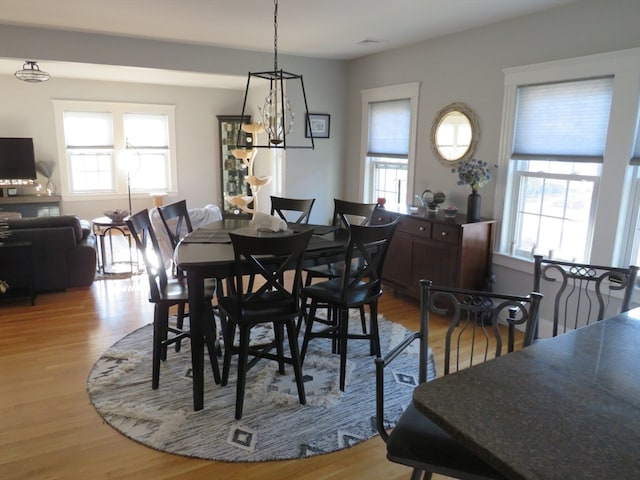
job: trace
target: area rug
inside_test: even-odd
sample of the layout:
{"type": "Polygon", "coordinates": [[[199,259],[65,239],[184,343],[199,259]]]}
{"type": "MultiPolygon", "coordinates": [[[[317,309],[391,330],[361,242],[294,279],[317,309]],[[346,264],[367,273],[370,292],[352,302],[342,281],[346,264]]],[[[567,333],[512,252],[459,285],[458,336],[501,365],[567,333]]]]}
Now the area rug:
{"type": "MultiPolygon", "coordinates": [[[[148,325],[131,333],[108,349],[92,368],[87,383],[88,394],[95,408],[108,424],[131,439],[158,450],[185,456],[212,460],[249,462],[303,458],[331,452],[350,447],[366,440],[377,434],[375,426],[375,368],[368,341],[351,340],[348,347],[347,384],[344,393],[338,389],[339,357],[331,353],[330,342],[324,339],[315,339],[310,343],[303,367],[307,405],[299,405],[292,369],[288,367],[285,375],[278,374],[276,362],[262,360],[248,373],[243,416],[238,422],[234,417],[236,382],[236,367],[232,365],[229,383],[224,387],[215,384],[210,367],[205,370],[204,409],[195,413],[192,408],[192,388],[189,342],[183,342],[181,352],[169,351],[167,361],[162,363],[159,390],[151,389],[151,350],[152,326],[148,325]]],[[[410,400],[417,381],[418,345],[415,341],[413,347],[395,360],[386,376],[386,412],[389,427],[393,426],[410,400]]],[[[408,332],[402,325],[380,318],[380,333],[383,353],[399,342],[408,332]]],[[[359,315],[354,315],[350,330],[361,329],[359,315]]],[[[256,334],[262,337],[270,336],[271,332],[266,329],[256,334]]],[[[432,368],[429,376],[436,376],[432,368]]]]}

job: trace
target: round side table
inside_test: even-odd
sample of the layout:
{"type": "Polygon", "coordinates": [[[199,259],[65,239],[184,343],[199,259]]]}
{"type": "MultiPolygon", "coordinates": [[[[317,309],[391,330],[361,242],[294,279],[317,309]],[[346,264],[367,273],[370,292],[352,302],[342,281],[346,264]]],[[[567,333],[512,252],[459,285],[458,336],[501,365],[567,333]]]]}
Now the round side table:
{"type": "Polygon", "coordinates": [[[137,259],[135,262],[132,253],[131,234],[124,220],[115,221],[105,216],[92,219],[93,230],[98,239],[98,244],[99,251],[98,260],[98,272],[105,274],[114,274],[123,273],[128,271],[132,274],[137,273],[137,259]],[[126,239],[129,256],[129,261],[116,261],[115,258],[113,244],[113,233],[116,232],[126,239]],[[107,264],[107,255],[105,245],[105,238],[108,239],[110,258],[110,262],[107,264]],[[106,269],[109,264],[109,270],[106,269]]]}

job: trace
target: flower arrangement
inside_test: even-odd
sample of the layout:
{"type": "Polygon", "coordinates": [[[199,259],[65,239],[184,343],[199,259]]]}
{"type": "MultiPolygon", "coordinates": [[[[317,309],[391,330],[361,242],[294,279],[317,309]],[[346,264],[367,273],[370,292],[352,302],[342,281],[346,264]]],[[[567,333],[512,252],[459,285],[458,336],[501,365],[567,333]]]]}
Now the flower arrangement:
{"type": "MultiPolygon", "coordinates": [[[[470,159],[459,162],[456,166],[452,168],[452,172],[458,174],[458,185],[469,185],[474,192],[485,186],[490,181],[492,176],[491,171],[491,167],[488,166],[487,162],[475,159],[470,159]]],[[[497,165],[493,167],[497,168],[497,165]]]]}

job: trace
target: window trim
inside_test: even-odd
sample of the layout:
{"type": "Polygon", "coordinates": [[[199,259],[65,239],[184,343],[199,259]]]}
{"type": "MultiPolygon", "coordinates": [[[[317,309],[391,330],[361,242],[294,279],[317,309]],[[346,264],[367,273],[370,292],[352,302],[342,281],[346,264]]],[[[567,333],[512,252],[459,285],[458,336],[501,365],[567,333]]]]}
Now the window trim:
{"type": "Polygon", "coordinates": [[[629,192],[628,168],[633,146],[640,94],[640,48],[625,50],[533,65],[504,69],[505,80],[504,85],[502,128],[499,147],[499,166],[495,192],[496,217],[499,221],[495,261],[504,266],[522,269],[522,262],[510,261],[510,247],[506,230],[509,226],[508,219],[512,217],[512,207],[509,203],[513,186],[507,184],[507,178],[512,177],[514,165],[510,161],[514,131],[517,86],[522,85],[566,81],[599,76],[614,75],[614,86],[609,127],[606,141],[604,164],[595,209],[594,234],[589,262],[596,264],[626,264],[630,253],[624,244],[628,243],[627,224],[630,206],[629,194],[620,196],[620,192],[629,192]],[[617,191],[618,197],[609,194],[617,191]]]}
{"type": "MultiPolygon", "coordinates": [[[[71,182],[65,142],[63,118],[64,111],[108,112],[113,114],[114,134],[114,145],[122,147],[122,151],[126,150],[124,134],[123,115],[127,113],[145,114],[160,114],[167,115],[169,147],[167,151],[169,156],[169,188],[162,192],[172,195],[177,193],[178,180],[175,141],[175,105],[159,104],[144,104],[140,103],[69,100],[53,99],[53,103],[58,155],[58,167],[60,171],[60,193],[64,201],[105,200],[124,199],[128,197],[126,179],[116,173],[115,181],[115,191],[111,192],[80,193],[71,191],[70,182],[71,182]]],[[[150,192],[131,191],[131,198],[147,198],[150,192]]],[[[113,151],[118,151],[117,147],[113,151]]]]}
{"type": "Polygon", "coordinates": [[[367,164],[368,150],[369,124],[368,120],[370,103],[407,99],[410,99],[410,123],[407,182],[407,204],[411,204],[414,196],[417,140],[417,121],[420,87],[420,82],[402,84],[361,90],[362,109],[361,118],[362,127],[361,132],[360,163],[359,186],[358,194],[361,201],[365,201],[369,198],[371,185],[369,181],[370,177],[367,164]]]}

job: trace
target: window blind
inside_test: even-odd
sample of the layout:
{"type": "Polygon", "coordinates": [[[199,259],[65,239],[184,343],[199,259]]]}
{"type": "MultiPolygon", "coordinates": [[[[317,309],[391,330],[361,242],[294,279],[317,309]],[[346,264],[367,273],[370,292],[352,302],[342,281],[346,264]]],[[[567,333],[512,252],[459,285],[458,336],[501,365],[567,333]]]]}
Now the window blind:
{"type": "Polygon", "coordinates": [[[107,112],[84,112],[64,111],[63,116],[65,140],[67,149],[80,148],[96,148],[113,149],[114,143],[113,121],[112,114],[107,112]]]}
{"type": "Polygon", "coordinates": [[[409,140],[411,108],[410,99],[397,100],[369,103],[369,127],[368,148],[367,155],[374,157],[408,157],[409,151],[409,140]]]}
{"type": "Polygon", "coordinates": [[[512,158],[519,160],[542,159],[561,161],[603,162],[603,158],[612,99],[613,76],[575,81],[518,87],[516,119],[512,158]]]}
{"type": "Polygon", "coordinates": [[[633,152],[630,162],[631,165],[640,165],[640,118],[638,124],[636,128],[636,134],[633,152]]]}

